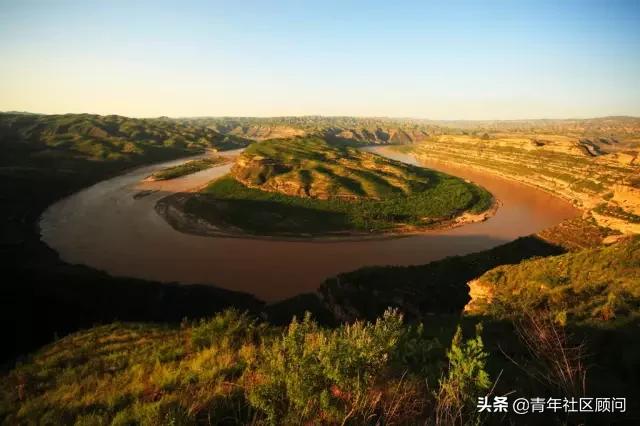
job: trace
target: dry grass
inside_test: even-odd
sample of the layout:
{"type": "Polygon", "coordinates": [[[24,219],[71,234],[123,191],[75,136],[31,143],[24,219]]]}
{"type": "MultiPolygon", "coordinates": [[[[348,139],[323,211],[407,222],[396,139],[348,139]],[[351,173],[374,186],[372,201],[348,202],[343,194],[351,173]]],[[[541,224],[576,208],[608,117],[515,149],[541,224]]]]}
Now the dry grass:
{"type": "MultiPolygon", "coordinates": [[[[433,405],[422,371],[430,367],[422,362],[426,348],[435,347],[414,328],[405,326],[400,315],[391,311],[374,323],[359,322],[332,330],[323,329],[309,318],[299,322],[295,321],[284,330],[266,326],[235,311],[227,311],[209,320],[176,328],[139,324],[115,324],[98,327],[68,336],[44,348],[27,361],[0,379],[0,420],[8,424],[290,424],[360,424],[364,423],[409,424],[430,418],[428,407],[433,405]]],[[[439,362],[431,366],[433,374],[440,375],[439,362]]]]}

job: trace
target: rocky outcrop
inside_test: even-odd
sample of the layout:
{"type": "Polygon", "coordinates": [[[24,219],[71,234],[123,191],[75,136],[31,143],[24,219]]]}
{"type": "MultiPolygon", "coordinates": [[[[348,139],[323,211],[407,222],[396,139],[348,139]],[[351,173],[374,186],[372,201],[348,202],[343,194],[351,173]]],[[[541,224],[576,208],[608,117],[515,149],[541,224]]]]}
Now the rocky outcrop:
{"type": "Polygon", "coordinates": [[[414,129],[405,129],[398,127],[375,127],[371,128],[359,127],[329,127],[321,129],[303,129],[290,126],[278,125],[225,126],[219,125],[212,128],[222,133],[259,141],[270,139],[279,139],[318,134],[326,138],[353,141],[365,144],[409,144],[423,141],[430,137],[426,130],[414,129]]]}
{"type": "Polygon", "coordinates": [[[246,186],[270,192],[277,192],[289,195],[322,199],[334,198],[347,200],[362,199],[381,199],[392,194],[408,194],[426,189],[431,183],[432,176],[419,172],[403,163],[381,157],[337,142],[316,137],[306,137],[265,141],[248,148],[238,159],[231,169],[233,177],[246,186]]]}
{"type": "Polygon", "coordinates": [[[291,167],[277,161],[273,159],[260,156],[251,156],[241,155],[236,161],[231,171],[236,179],[248,186],[253,186],[262,185],[274,176],[290,171],[291,167]]]}
{"type": "Polygon", "coordinates": [[[483,307],[491,303],[494,293],[493,287],[489,284],[485,283],[478,279],[475,279],[468,282],[467,285],[469,289],[469,295],[470,299],[464,308],[464,312],[470,314],[482,312],[483,307]]]}
{"type": "Polygon", "coordinates": [[[629,185],[624,185],[620,184],[618,185],[614,185],[613,190],[613,194],[612,201],[616,202],[619,206],[625,210],[637,215],[640,215],[640,189],[629,185]]]}
{"type": "Polygon", "coordinates": [[[313,185],[310,180],[300,179],[294,179],[289,174],[293,169],[293,167],[273,159],[260,156],[252,156],[242,155],[238,159],[230,171],[236,180],[251,188],[258,188],[264,191],[273,192],[302,197],[311,197],[321,199],[328,199],[330,195],[327,191],[321,189],[322,185],[316,180],[313,185]]]}
{"type": "Polygon", "coordinates": [[[270,139],[286,138],[299,136],[303,136],[307,133],[303,130],[285,126],[266,126],[254,125],[252,126],[239,126],[231,128],[221,128],[225,133],[253,140],[260,141],[270,139]]]}

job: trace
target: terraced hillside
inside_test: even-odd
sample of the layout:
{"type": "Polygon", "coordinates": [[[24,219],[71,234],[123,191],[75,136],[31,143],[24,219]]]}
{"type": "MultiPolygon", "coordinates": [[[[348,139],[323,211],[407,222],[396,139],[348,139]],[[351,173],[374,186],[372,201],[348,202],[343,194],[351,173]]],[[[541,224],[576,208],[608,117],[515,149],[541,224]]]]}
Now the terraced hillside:
{"type": "Polygon", "coordinates": [[[381,199],[396,195],[405,195],[426,190],[433,182],[433,177],[419,169],[344,145],[331,143],[318,137],[300,139],[272,140],[252,145],[244,151],[232,169],[232,174],[237,180],[250,187],[297,196],[322,199],[335,198],[358,198],[381,199]]]}
{"type": "MultiPolygon", "coordinates": [[[[241,230],[258,234],[316,234],[351,231],[365,232],[388,230],[407,230],[451,221],[467,212],[477,215],[491,207],[491,195],[483,189],[455,177],[391,160],[336,142],[329,142],[319,137],[307,137],[259,142],[248,147],[232,168],[230,176],[213,182],[201,193],[191,197],[185,204],[187,213],[227,229],[241,230]]],[[[463,220],[479,220],[482,218],[469,215],[463,220]]]]}
{"type": "Polygon", "coordinates": [[[423,120],[379,118],[303,116],[301,117],[282,117],[260,118],[251,117],[229,118],[200,118],[183,120],[190,123],[209,127],[221,133],[244,137],[259,141],[276,138],[287,138],[297,136],[317,135],[331,140],[347,140],[358,143],[369,144],[396,144],[409,143],[424,140],[431,134],[441,134],[442,128],[437,124],[423,120]]]}
{"type": "Polygon", "coordinates": [[[595,325],[621,321],[624,323],[640,319],[640,238],[636,236],[612,246],[603,246],[547,258],[527,260],[515,265],[504,265],[494,268],[469,283],[471,300],[468,310],[500,317],[526,313],[544,307],[559,323],[583,323],[595,325]]]}
{"type": "Polygon", "coordinates": [[[424,143],[404,148],[407,152],[413,152],[420,158],[470,166],[539,187],[568,199],[587,210],[601,225],[624,232],[640,232],[640,192],[637,178],[640,174],[640,151],[631,144],[624,149],[612,149],[608,152],[599,149],[599,145],[588,140],[559,135],[497,134],[478,136],[464,135],[446,135],[435,137],[424,143]]]}

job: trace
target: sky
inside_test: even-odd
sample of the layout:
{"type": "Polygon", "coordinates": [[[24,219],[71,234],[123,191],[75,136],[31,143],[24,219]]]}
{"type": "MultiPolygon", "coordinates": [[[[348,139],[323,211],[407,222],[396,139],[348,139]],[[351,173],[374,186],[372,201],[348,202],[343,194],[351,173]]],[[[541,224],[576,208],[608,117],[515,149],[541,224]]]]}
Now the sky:
{"type": "Polygon", "coordinates": [[[551,1],[374,1],[132,1],[0,0],[0,111],[118,114],[136,117],[334,115],[406,117],[440,119],[580,118],[613,115],[640,115],[640,1],[555,0],[551,1]]]}

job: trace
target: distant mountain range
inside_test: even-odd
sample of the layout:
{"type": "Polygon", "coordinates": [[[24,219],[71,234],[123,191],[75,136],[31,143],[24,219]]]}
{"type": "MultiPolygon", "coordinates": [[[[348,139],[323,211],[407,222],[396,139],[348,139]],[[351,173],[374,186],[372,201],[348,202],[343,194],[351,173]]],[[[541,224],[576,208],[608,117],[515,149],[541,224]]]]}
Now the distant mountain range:
{"type": "Polygon", "coordinates": [[[617,116],[583,119],[487,120],[478,121],[456,120],[444,121],[420,119],[373,117],[369,118],[308,116],[259,118],[255,117],[217,117],[173,118],[165,117],[142,119],[112,115],[104,116],[89,114],[44,115],[21,112],[0,113],[0,139],[39,141],[47,145],[72,144],[79,152],[98,157],[105,155],[127,156],[142,149],[168,145],[182,148],[199,146],[223,149],[246,146],[250,141],[313,135],[365,144],[404,144],[424,141],[436,136],[463,134],[478,136],[500,133],[514,133],[533,138],[544,134],[563,135],[576,140],[588,139],[605,146],[614,143],[632,147],[640,146],[640,117],[617,116]]]}
{"type": "Polygon", "coordinates": [[[640,117],[608,117],[585,119],[490,120],[478,121],[453,120],[449,121],[414,119],[303,116],[294,117],[253,118],[247,117],[211,117],[178,119],[182,122],[211,128],[223,134],[228,134],[257,140],[313,134],[320,134],[326,137],[354,140],[369,143],[409,143],[423,141],[434,135],[486,132],[547,133],[561,134],[578,138],[587,137],[611,137],[622,139],[636,138],[640,132],[640,117]]]}

